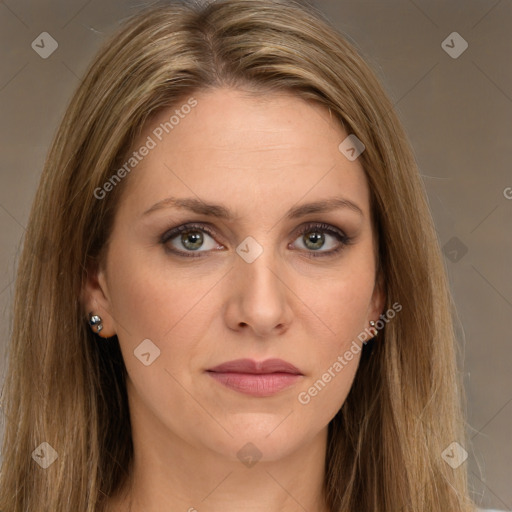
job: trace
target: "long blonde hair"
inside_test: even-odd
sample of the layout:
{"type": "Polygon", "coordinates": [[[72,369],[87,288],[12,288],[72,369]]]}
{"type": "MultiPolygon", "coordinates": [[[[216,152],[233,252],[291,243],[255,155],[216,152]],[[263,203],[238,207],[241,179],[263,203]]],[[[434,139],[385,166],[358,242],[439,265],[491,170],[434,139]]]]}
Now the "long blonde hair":
{"type": "Polygon", "coordinates": [[[379,333],[370,357],[363,357],[348,398],[329,426],[325,489],[331,512],[469,512],[475,508],[468,495],[466,463],[454,469],[442,459],[442,452],[454,441],[466,447],[462,383],[458,375],[456,344],[452,322],[453,308],[425,191],[409,144],[391,103],[373,73],[355,49],[315,8],[294,0],[221,0],[205,5],[180,2],[150,8],[126,21],[120,31],[103,46],[73,97],[50,150],[32,208],[23,251],[18,266],[8,370],[3,393],[5,428],[0,486],[0,509],[11,512],[104,511],[107,497],[123,486],[130,472],[133,450],[125,385],[125,369],[117,338],[101,344],[89,329],[80,298],[87,265],[103,257],[123,183],[99,201],[93,192],[112,176],[150,116],[201,89],[242,86],[258,92],[286,91],[328,107],[349,134],[355,134],[367,148],[359,157],[369,182],[375,228],[379,241],[379,269],[388,302],[385,310],[396,301],[404,307],[379,333]],[[45,441],[59,454],[55,462],[44,470],[30,455],[45,441]]]}

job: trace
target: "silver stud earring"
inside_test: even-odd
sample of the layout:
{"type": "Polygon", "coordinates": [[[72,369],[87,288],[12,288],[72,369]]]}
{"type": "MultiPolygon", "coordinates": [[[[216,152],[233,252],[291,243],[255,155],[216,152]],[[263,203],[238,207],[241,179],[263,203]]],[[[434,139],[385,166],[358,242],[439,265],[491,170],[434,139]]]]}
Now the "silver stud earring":
{"type": "Polygon", "coordinates": [[[96,327],[96,333],[99,333],[103,328],[102,321],[101,317],[90,312],[89,315],[89,323],[92,328],[96,327]]]}
{"type": "MultiPolygon", "coordinates": [[[[376,326],[376,322],[372,320],[370,320],[369,323],[371,328],[375,329],[377,332],[376,326]]],[[[374,337],[378,334],[377,333],[376,331],[373,337],[374,337]]]]}

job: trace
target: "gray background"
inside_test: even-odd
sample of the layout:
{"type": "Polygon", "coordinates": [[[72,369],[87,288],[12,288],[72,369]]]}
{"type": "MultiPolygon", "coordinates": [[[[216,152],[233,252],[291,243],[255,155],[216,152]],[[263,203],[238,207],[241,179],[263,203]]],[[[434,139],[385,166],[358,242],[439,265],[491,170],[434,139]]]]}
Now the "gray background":
{"type": "MultiPolygon", "coordinates": [[[[361,51],[378,75],[392,99],[411,139],[428,194],[460,318],[461,355],[460,368],[464,377],[468,399],[468,427],[472,445],[467,446],[470,477],[475,501],[482,506],[512,510],[512,446],[509,437],[512,431],[512,379],[510,354],[512,303],[512,282],[510,268],[512,257],[512,174],[511,170],[512,98],[512,0],[461,0],[448,2],[433,0],[352,1],[320,0],[316,3],[361,51]],[[446,37],[457,31],[469,47],[455,59],[443,49],[442,41],[459,51],[461,43],[446,37]]],[[[115,29],[119,21],[145,3],[126,0],[97,0],[45,1],[7,0],[0,3],[0,106],[2,114],[0,125],[0,224],[1,228],[0,275],[1,347],[5,348],[10,332],[14,273],[27,218],[49,144],[65,108],[86,67],[105,37],[115,29]],[[58,43],[58,49],[47,59],[41,58],[30,45],[43,32],[48,32],[58,43]]],[[[6,356],[1,357],[2,381],[6,356]]]]}

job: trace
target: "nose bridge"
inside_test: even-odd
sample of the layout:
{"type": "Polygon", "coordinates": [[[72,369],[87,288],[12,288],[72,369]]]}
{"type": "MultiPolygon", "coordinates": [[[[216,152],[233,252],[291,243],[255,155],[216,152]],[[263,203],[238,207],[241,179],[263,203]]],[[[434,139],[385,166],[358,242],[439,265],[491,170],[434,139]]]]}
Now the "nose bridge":
{"type": "Polygon", "coordinates": [[[281,283],[278,272],[279,264],[276,252],[271,244],[271,236],[260,236],[261,243],[252,236],[248,236],[237,247],[236,251],[242,261],[239,261],[237,266],[242,278],[248,280],[247,284],[258,290],[271,291],[270,288],[275,292],[279,290],[281,283]]]}
{"type": "Polygon", "coordinates": [[[287,294],[281,272],[282,266],[274,248],[271,244],[271,236],[265,236],[261,243],[249,235],[245,240],[240,243],[236,250],[240,258],[235,265],[236,281],[239,285],[235,287],[237,300],[240,308],[240,316],[239,321],[251,325],[256,330],[265,331],[285,322],[284,314],[287,308],[287,294]]]}

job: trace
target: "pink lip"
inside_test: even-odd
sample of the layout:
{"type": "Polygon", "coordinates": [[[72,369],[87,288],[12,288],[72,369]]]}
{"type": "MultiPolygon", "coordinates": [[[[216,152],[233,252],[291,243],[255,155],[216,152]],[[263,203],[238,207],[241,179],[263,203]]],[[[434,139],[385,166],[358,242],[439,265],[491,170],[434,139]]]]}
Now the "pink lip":
{"type": "Polygon", "coordinates": [[[208,369],[208,371],[215,372],[222,372],[254,374],[285,373],[301,375],[300,370],[292,364],[280,359],[268,359],[264,361],[258,362],[251,359],[239,359],[226,362],[215,367],[208,369]]]}
{"type": "Polygon", "coordinates": [[[270,396],[292,385],[303,376],[299,369],[290,363],[279,359],[270,359],[260,362],[249,359],[240,359],[227,362],[207,370],[208,374],[213,378],[227,387],[240,392],[254,396],[270,396]]]}

